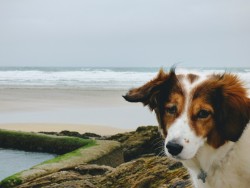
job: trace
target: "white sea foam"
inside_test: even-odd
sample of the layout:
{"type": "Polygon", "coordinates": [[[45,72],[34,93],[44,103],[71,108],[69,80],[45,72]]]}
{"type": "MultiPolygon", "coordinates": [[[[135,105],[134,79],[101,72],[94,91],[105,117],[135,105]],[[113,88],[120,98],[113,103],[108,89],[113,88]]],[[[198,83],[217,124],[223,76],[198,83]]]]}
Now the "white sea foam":
{"type": "Polygon", "coordinates": [[[107,88],[118,88],[120,89],[135,86],[153,77],[156,73],[148,72],[141,72],[121,71],[105,70],[95,70],[65,71],[66,70],[60,71],[52,71],[30,70],[0,71],[0,85],[5,86],[13,86],[11,87],[20,86],[42,86],[47,87],[45,86],[63,87],[61,86],[70,87],[81,87],[85,88],[100,87],[104,89],[107,88]]]}
{"type": "MultiPolygon", "coordinates": [[[[68,87],[82,88],[111,89],[126,89],[138,86],[150,80],[156,76],[158,68],[0,68],[0,86],[3,87],[63,87],[67,88],[68,87]]],[[[205,69],[201,68],[191,69],[187,69],[177,68],[177,73],[183,73],[190,72],[202,74],[220,73],[227,72],[237,73],[242,79],[246,80],[249,87],[250,83],[250,69],[234,69],[230,70],[226,69],[205,69]]]]}

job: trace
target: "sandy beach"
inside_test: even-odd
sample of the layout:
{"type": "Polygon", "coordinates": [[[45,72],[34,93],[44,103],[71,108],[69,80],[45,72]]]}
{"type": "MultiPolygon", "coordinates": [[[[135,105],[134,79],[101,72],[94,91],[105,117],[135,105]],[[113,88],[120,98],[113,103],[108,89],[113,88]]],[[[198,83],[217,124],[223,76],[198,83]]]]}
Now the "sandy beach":
{"type": "Polygon", "coordinates": [[[87,132],[91,132],[103,135],[109,135],[121,132],[125,132],[131,130],[135,130],[138,126],[147,125],[156,125],[154,114],[150,112],[147,108],[143,108],[141,104],[132,104],[125,101],[121,96],[126,93],[126,91],[118,90],[90,90],[50,88],[2,88],[0,91],[0,128],[4,129],[36,132],[43,131],[59,131],[66,130],[77,131],[81,133],[87,132]]]}

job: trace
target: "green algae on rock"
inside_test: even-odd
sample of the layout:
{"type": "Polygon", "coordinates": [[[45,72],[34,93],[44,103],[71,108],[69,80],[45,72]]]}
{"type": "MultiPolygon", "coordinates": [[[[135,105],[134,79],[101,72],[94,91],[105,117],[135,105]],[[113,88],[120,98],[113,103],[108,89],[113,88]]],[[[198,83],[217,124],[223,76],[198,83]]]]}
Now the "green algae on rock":
{"type": "Polygon", "coordinates": [[[1,128],[0,133],[0,147],[5,148],[17,149],[26,151],[41,152],[60,154],[64,154],[89,144],[93,142],[93,140],[89,139],[84,139],[73,137],[62,136],[62,137],[47,135],[36,133],[30,133],[26,132],[14,131],[2,130],[1,128]]]}
{"type": "Polygon", "coordinates": [[[72,168],[81,164],[91,163],[104,164],[116,166],[124,162],[122,152],[120,148],[120,143],[115,141],[96,141],[92,140],[89,145],[84,146],[76,150],[66,154],[62,155],[50,160],[46,161],[27,170],[18,173],[12,176],[5,179],[0,183],[0,187],[14,187],[24,183],[29,182],[41,177],[46,176],[53,173],[58,172],[64,169],[72,168]]]}

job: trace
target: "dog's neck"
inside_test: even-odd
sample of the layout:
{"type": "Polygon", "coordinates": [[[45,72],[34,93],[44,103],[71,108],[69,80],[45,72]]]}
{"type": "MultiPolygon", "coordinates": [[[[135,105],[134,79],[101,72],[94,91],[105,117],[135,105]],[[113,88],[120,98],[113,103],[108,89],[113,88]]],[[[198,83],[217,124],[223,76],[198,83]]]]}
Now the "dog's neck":
{"type": "Polygon", "coordinates": [[[235,144],[232,142],[227,142],[227,143],[220,147],[216,149],[213,148],[207,144],[201,147],[196,155],[193,159],[185,161],[183,161],[184,166],[186,166],[191,172],[191,174],[197,176],[192,178],[197,178],[204,183],[209,176],[209,175],[213,174],[213,171],[221,167],[225,161],[229,159],[230,152],[235,144]]]}

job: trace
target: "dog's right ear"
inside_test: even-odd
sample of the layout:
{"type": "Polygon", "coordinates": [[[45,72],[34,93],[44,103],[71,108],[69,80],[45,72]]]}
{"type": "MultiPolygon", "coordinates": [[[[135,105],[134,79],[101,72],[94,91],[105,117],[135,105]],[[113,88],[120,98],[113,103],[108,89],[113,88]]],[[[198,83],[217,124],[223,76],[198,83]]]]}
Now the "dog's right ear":
{"type": "Polygon", "coordinates": [[[176,77],[174,68],[172,68],[169,74],[166,74],[161,68],[157,76],[152,80],[140,87],[129,90],[129,92],[124,96],[123,96],[125,100],[126,100],[129,102],[140,102],[144,104],[144,105],[148,105],[151,110],[155,109],[155,108],[157,104],[156,97],[160,90],[171,77],[176,77]]]}

